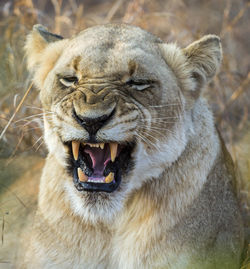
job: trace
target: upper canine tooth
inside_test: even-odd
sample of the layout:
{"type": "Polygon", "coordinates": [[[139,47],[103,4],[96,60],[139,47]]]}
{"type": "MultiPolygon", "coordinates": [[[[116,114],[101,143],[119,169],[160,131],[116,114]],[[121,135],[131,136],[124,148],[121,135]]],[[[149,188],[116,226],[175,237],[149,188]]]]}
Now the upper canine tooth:
{"type": "Polygon", "coordinates": [[[83,172],[81,169],[81,168],[78,167],[77,169],[78,175],[79,180],[82,182],[87,182],[88,178],[83,172]]]}
{"type": "Polygon", "coordinates": [[[104,149],[104,143],[102,143],[98,145],[101,147],[99,148],[104,149]]]}
{"type": "Polygon", "coordinates": [[[79,151],[80,142],[76,141],[72,141],[72,149],[74,160],[77,160],[78,159],[79,151]]]}
{"type": "Polygon", "coordinates": [[[111,156],[111,161],[114,162],[115,158],[116,158],[118,145],[117,143],[109,143],[111,156]]]}

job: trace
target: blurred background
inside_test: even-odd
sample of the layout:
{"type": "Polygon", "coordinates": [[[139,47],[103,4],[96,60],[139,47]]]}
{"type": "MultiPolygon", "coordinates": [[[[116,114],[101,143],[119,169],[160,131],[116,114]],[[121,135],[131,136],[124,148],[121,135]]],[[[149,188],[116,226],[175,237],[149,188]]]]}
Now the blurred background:
{"type": "Polygon", "coordinates": [[[249,227],[250,171],[250,94],[249,90],[250,74],[249,70],[250,64],[250,2],[246,0],[132,0],[66,0],[18,0],[14,1],[0,0],[0,245],[0,268],[12,268],[10,260],[15,256],[9,249],[15,245],[15,240],[11,234],[26,224],[22,221],[36,203],[36,197],[39,175],[47,151],[43,139],[43,132],[42,111],[37,90],[33,88],[27,93],[30,83],[30,78],[25,66],[25,60],[23,48],[26,36],[35,24],[39,23],[48,27],[50,31],[61,35],[65,37],[69,37],[90,26],[112,22],[122,22],[136,25],[153,33],[166,42],[176,42],[184,47],[190,43],[206,34],[212,33],[220,36],[222,41],[224,56],[223,63],[220,71],[207,88],[204,94],[208,99],[215,116],[216,125],[220,131],[232,156],[235,163],[238,178],[237,185],[246,224],[249,227]],[[17,107],[26,92],[27,96],[21,106],[17,107]]]}

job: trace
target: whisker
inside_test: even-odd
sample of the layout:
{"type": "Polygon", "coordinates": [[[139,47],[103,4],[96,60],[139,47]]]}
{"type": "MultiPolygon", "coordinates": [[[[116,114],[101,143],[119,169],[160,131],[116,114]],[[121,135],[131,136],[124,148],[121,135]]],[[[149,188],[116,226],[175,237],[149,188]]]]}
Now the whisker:
{"type": "MultiPolygon", "coordinates": [[[[172,134],[176,140],[177,140],[185,146],[186,144],[183,140],[177,137],[176,138],[176,134],[168,129],[167,128],[165,129],[164,130],[172,134]]],[[[155,133],[157,133],[163,137],[164,137],[165,134],[159,132],[159,129],[154,129],[154,127],[150,127],[150,129],[146,129],[145,127],[141,127],[145,130],[148,131],[150,131],[151,128],[155,133]]],[[[150,135],[147,131],[146,134],[150,135]]]]}
{"type": "MultiPolygon", "coordinates": [[[[152,135],[144,131],[145,134],[152,137],[152,138],[156,140],[156,144],[157,143],[161,141],[157,140],[155,136],[150,136],[152,135]]],[[[170,151],[174,154],[175,153],[173,149],[169,148],[169,152],[170,151]]],[[[161,151],[160,147],[158,150],[159,151],[161,151]]]]}
{"type": "MultiPolygon", "coordinates": [[[[24,122],[32,122],[33,121],[32,117],[31,120],[28,120],[28,118],[26,119],[21,119],[16,121],[12,123],[14,125],[19,122],[23,121],[24,122]]],[[[35,116],[37,117],[33,117],[41,120],[44,118],[41,116],[35,116]]]]}
{"type": "Polygon", "coordinates": [[[14,123],[15,123],[26,120],[27,119],[35,117],[42,117],[44,115],[50,115],[55,113],[53,112],[46,112],[44,113],[40,113],[29,116],[23,118],[13,122],[14,123]]]}
{"type": "Polygon", "coordinates": [[[156,146],[158,145],[153,144],[149,139],[142,135],[141,135],[137,132],[136,131],[136,135],[142,139],[147,145],[152,146],[158,151],[160,151],[160,149],[156,146]]]}
{"type": "Polygon", "coordinates": [[[43,111],[45,110],[39,107],[31,106],[29,106],[28,105],[24,107],[29,108],[40,110],[43,111]]]}
{"type": "MultiPolygon", "coordinates": [[[[156,141],[156,143],[160,142],[159,139],[158,139],[150,133],[146,132],[148,131],[148,129],[144,129],[143,133],[152,138],[156,141]]],[[[145,137],[145,136],[144,135],[144,137],[145,137]]],[[[160,148],[159,149],[160,151],[160,148]]]]}
{"type": "Polygon", "coordinates": [[[175,106],[179,106],[182,104],[178,103],[171,103],[173,104],[169,103],[171,104],[164,104],[160,105],[148,106],[150,107],[157,108],[162,107],[175,106]]]}
{"type": "MultiPolygon", "coordinates": [[[[28,120],[30,121],[25,120],[26,122],[26,123],[14,126],[13,128],[20,128],[25,127],[32,123],[36,123],[41,125],[42,128],[43,124],[43,119],[41,118],[35,118],[37,119],[28,120]]],[[[52,119],[52,117],[50,118],[45,118],[48,119],[52,119]]]]}
{"type": "MultiPolygon", "coordinates": [[[[145,130],[143,132],[148,136],[154,139],[158,142],[160,142],[157,138],[150,133],[146,132],[150,130],[146,129],[143,129],[145,130]]],[[[161,134],[162,136],[164,135],[162,134],[161,134]]]]}
{"type": "Polygon", "coordinates": [[[144,129],[151,131],[149,130],[155,130],[153,129],[157,130],[161,130],[164,131],[169,129],[167,128],[162,128],[153,126],[147,127],[149,128],[142,126],[140,127],[144,129]]]}
{"type": "MultiPolygon", "coordinates": [[[[151,122],[150,128],[151,127],[158,127],[163,128],[162,125],[165,124],[174,124],[178,122],[176,121],[154,121],[156,122],[151,122]]],[[[141,121],[141,124],[147,125],[149,123],[145,121],[146,122],[141,121]]]]}
{"type": "MultiPolygon", "coordinates": [[[[178,121],[170,121],[162,119],[157,120],[150,122],[155,125],[161,125],[165,123],[167,124],[170,123],[178,123],[178,121]]],[[[146,124],[149,122],[145,120],[144,123],[146,124]]],[[[179,119],[181,119],[180,117],[179,119]]],[[[142,118],[141,120],[143,120],[142,118]]]]}
{"type": "Polygon", "coordinates": [[[142,120],[146,120],[159,119],[179,119],[180,117],[181,116],[178,116],[174,117],[160,117],[156,118],[152,117],[151,119],[144,119],[142,120]]]}

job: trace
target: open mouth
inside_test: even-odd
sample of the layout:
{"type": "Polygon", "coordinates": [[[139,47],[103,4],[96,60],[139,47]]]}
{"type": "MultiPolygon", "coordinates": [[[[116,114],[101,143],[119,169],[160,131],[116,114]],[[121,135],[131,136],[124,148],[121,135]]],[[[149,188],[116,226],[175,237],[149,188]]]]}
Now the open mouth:
{"type": "Polygon", "coordinates": [[[73,171],[73,178],[75,186],[78,191],[95,191],[112,192],[116,190],[119,186],[121,182],[122,175],[127,172],[129,167],[131,167],[131,154],[134,147],[134,143],[125,145],[119,144],[115,142],[105,143],[85,143],[78,141],[71,141],[71,167],[73,171]]]}

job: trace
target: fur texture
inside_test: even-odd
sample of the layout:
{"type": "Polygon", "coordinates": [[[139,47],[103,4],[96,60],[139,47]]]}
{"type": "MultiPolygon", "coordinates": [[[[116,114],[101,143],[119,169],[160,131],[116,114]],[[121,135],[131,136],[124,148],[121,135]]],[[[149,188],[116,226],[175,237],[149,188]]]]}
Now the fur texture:
{"type": "Polygon", "coordinates": [[[40,184],[39,202],[35,221],[23,262],[17,264],[22,268],[101,268],[133,269],[137,268],[200,269],[234,269],[239,268],[243,239],[241,218],[233,188],[234,175],[230,158],[214,127],[213,117],[206,102],[201,96],[202,90],[218,70],[222,57],[220,39],[213,35],[207,35],[183,49],[174,44],[166,44],[154,36],[134,26],[114,24],[90,28],[69,39],[62,39],[58,36],[51,34],[42,26],[35,26],[27,39],[26,48],[29,70],[33,73],[35,85],[41,90],[41,99],[44,110],[45,140],[49,151],[40,184]],[[87,131],[78,124],[72,116],[72,108],[80,116],[95,118],[111,112],[115,108],[114,118],[97,131],[96,137],[98,141],[136,142],[132,155],[133,165],[123,177],[120,187],[112,193],[99,193],[79,192],[74,186],[72,176],[67,173],[67,161],[69,154],[69,148],[65,143],[73,140],[88,141],[90,137],[87,131]],[[77,83],[68,88],[62,87],[59,77],[72,76],[79,78],[77,83]],[[134,86],[126,83],[131,79],[136,82],[134,86]]]}

